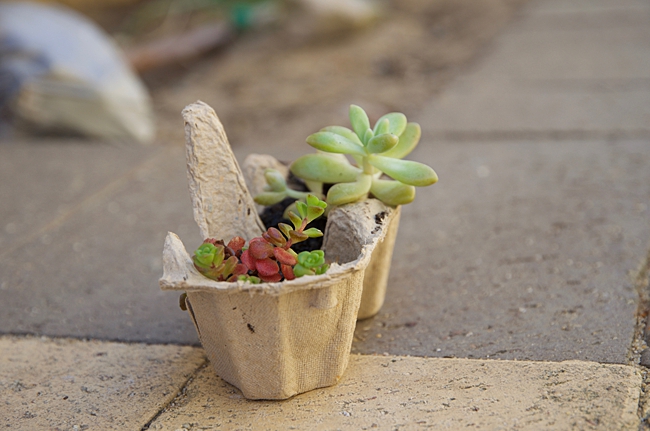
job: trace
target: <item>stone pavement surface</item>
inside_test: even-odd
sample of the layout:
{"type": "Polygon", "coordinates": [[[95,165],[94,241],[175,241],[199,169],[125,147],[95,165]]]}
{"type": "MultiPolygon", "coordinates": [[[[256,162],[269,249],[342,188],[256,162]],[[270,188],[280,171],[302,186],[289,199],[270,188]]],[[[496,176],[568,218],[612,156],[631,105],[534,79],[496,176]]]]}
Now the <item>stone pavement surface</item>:
{"type": "Polygon", "coordinates": [[[0,338],[0,427],[9,430],[66,430],[91,428],[101,430],[111,429],[138,430],[154,417],[176,397],[178,391],[206,360],[201,349],[185,346],[128,344],[33,337],[23,338],[6,336],[0,338]]]}
{"type": "Polygon", "coordinates": [[[646,138],[650,132],[650,56],[648,48],[650,37],[650,6],[646,0],[550,0],[531,3],[519,19],[508,28],[486,56],[473,70],[458,79],[422,116],[427,119],[427,131],[450,137],[485,137],[568,136],[641,136],[646,138]]]}
{"type": "Polygon", "coordinates": [[[1,428],[26,430],[48,429],[59,430],[107,429],[198,430],[225,429],[251,430],[325,429],[468,429],[636,429],[639,420],[637,413],[641,375],[634,367],[574,361],[562,362],[532,362],[353,355],[348,369],[338,385],[309,392],[285,401],[249,401],[235,388],[219,379],[205,360],[200,348],[5,336],[0,338],[0,396],[1,428]]]}
{"type": "MultiPolygon", "coordinates": [[[[163,237],[171,229],[188,244],[201,242],[192,218],[186,185],[183,149],[178,145],[134,148],[88,143],[53,142],[0,142],[0,303],[0,333],[0,356],[0,415],[8,429],[216,429],[330,429],[397,428],[562,429],[636,429],[645,421],[644,368],[637,366],[648,299],[648,255],[650,240],[650,2],[639,0],[531,0],[519,17],[474,64],[426,108],[409,116],[423,125],[423,141],[412,157],[432,165],[442,179],[434,188],[419,190],[415,203],[404,208],[386,302],[380,314],[357,325],[353,361],[339,385],[280,402],[248,402],[210,371],[199,348],[173,345],[198,343],[190,319],[178,309],[176,294],[158,290],[163,237]],[[96,339],[82,341],[44,336],[96,339]]],[[[254,144],[236,148],[237,156],[270,150],[254,144]]]]}

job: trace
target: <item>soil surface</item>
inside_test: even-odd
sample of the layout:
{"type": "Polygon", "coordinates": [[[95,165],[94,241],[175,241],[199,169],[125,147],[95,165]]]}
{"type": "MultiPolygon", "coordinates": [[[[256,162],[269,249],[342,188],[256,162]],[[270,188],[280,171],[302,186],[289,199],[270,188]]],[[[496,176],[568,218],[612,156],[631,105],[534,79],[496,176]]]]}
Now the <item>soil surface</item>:
{"type": "Polygon", "coordinates": [[[384,3],[383,17],[365,28],[325,27],[315,24],[315,17],[299,11],[290,12],[280,24],[242,34],[224,49],[185,66],[187,70],[176,70],[174,74],[153,73],[145,77],[150,85],[159,119],[159,141],[184,143],[180,112],[184,106],[199,99],[213,106],[224,124],[233,147],[263,144],[282,154],[290,153],[292,147],[303,153],[311,151],[304,143],[306,136],[330,124],[348,125],[347,110],[351,102],[365,108],[372,120],[387,112],[397,110],[409,115],[414,113],[479,52],[504,25],[525,0],[392,0],[384,3]]]}

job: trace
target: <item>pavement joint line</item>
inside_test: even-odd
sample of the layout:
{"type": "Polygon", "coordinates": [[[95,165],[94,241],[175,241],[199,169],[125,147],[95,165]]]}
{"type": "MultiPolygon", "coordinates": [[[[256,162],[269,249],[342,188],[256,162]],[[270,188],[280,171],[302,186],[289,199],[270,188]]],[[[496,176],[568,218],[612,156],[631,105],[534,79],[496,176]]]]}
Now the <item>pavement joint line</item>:
{"type": "Polygon", "coordinates": [[[0,259],[11,254],[16,250],[32,242],[43,235],[61,226],[75,214],[84,209],[91,207],[102,200],[105,197],[114,193],[124,186],[135,177],[138,172],[148,169],[157,162],[165,157],[170,150],[166,147],[159,150],[158,152],[132,168],[119,177],[107,183],[100,189],[84,198],[70,208],[42,226],[23,238],[17,241],[0,253],[0,259]]]}
{"type": "MultiPolygon", "coordinates": [[[[637,314],[637,324],[635,330],[634,338],[628,355],[630,364],[639,364],[642,351],[648,348],[646,341],[649,330],[648,326],[650,310],[650,249],[645,261],[641,264],[636,276],[635,284],[639,297],[639,302],[637,314]]],[[[642,379],[639,397],[639,402],[638,413],[640,420],[639,430],[646,430],[650,429],[650,375],[644,366],[639,365],[640,371],[642,375],[642,379]]]]}
{"type": "Polygon", "coordinates": [[[154,423],[160,416],[166,412],[169,407],[174,405],[178,399],[184,395],[187,389],[198,374],[205,368],[210,366],[209,360],[206,358],[204,362],[195,369],[193,373],[189,375],[185,382],[182,384],[177,392],[177,395],[172,399],[165,405],[160,407],[160,409],[147,423],[142,426],[141,431],[147,431],[153,422],[154,423]]]}
{"type": "Polygon", "coordinates": [[[467,142],[474,141],[497,142],[520,140],[541,141],[545,140],[558,141],[586,141],[595,139],[608,141],[625,140],[650,139],[650,129],[628,130],[618,129],[620,130],[596,130],[592,131],[580,130],[505,130],[483,131],[457,131],[447,130],[426,132],[428,140],[442,140],[456,142],[467,142]]]}
{"type": "Polygon", "coordinates": [[[640,354],[644,349],[648,348],[646,338],[648,330],[648,316],[650,312],[650,294],[649,287],[650,265],[650,248],[645,258],[642,259],[637,270],[633,272],[633,280],[638,296],[638,306],[636,316],[636,326],[634,336],[628,352],[628,362],[631,364],[639,364],[640,354]]]}

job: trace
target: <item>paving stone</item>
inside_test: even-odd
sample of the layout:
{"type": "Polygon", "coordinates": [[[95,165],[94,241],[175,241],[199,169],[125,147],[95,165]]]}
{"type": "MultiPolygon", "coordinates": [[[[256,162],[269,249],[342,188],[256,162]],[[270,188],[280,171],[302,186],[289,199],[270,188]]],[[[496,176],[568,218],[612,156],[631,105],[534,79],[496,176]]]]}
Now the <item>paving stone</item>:
{"type": "MultiPolygon", "coordinates": [[[[416,202],[406,207],[393,264],[387,301],[378,317],[359,325],[354,349],[362,353],[383,352],[429,356],[489,357],[561,360],[579,358],[609,362],[624,362],[633,331],[636,295],[627,272],[635,270],[646,251],[649,192],[646,171],[649,147],[645,141],[613,143],[546,143],[424,144],[413,156],[434,166],[441,176],[440,184],[418,191],[416,202]],[[422,245],[422,231],[430,235],[422,245]]],[[[168,229],[180,234],[188,244],[201,242],[191,216],[182,148],[171,149],[133,174],[133,179],[78,211],[52,232],[47,259],[34,260],[42,251],[41,241],[33,241],[0,261],[0,300],[13,305],[0,313],[3,331],[120,340],[196,344],[198,340],[189,318],[177,306],[177,294],[159,291],[161,244],[168,229]]]]}
{"type": "Polygon", "coordinates": [[[575,2],[577,9],[568,12],[556,2],[539,1],[530,3],[522,17],[505,31],[495,42],[487,55],[465,74],[461,76],[425,109],[419,118],[426,133],[453,136],[460,134],[497,134],[509,131],[532,134],[587,133],[591,135],[619,133],[634,136],[647,136],[650,132],[650,4],[599,2],[602,7],[582,7],[582,2],[575,2]]]}
{"type": "MultiPolygon", "coordinates": [[[[436,101],[438,108],[455,95],[472,98],[447,110],[428,109],[419,114],[426,140],[412,157],[430,163],[442,177],[439,185],[419,191],[415,203],[405,208],[386,304],[380,316],[359,326],[354,347],[358,352],[452,356],[563,360],[576,358],[623,363],[633,333],[637,298],[631,277],[648,250],[648,140],[560,142],[555,141],[427,144],[436,131],[455,130],[505,130],[589,130],[635,130],[640,123],[646,128],[650,93],[643,90],[648,51],[643,49],[645,29],[636,27],[623,34],[639,36],[623,51],[631,66],[618,88],[597,94],[580,74],[574,76],[577,87],[555,83],[555,92],[530,88],[513,96],[519,104],[510,105],[502,87],[535,65],[535,55],[558,60],[550,63],[558,74],[569,54],[550,55],[563,41],[545,36],[534,54],[521,55],[527,64],[499,81],[499,65],[486,56],[488,66],[479,65],[474,74],[487,73],[485,98],[480,91],[461,93],[462,86],[480,85],[481,78],[462,78],[436,101]],[[503,116],[498,100],[504,100],[509,113],[503,116]],[[470,122],[460,114],[468,112],[478,117],[470,122]],[[534,103],[544,104],[544,116],[534,103]],[[640,89],[625,87],[637,82],[640,89]]],[[[179,234],[186,244],[201,242],[191,216],[182,147],[136,153],[108,146],[81,148],[73,145],[59,153],[53,148],[41,154],[32,147],[10,150],[2,160],[3,171],[16,185],[29,178],[37,216],[26,215],[30,225],[42,226],[38,235],[4,249],[0,264],[0,301],[13,305],[0,313],[2,331],[134,341],[198,343],[189,317],[177,308],[177,294],[158,290],[162,242],[168,229],[179,234]],[[72,206],[60,218],[50,219],[62,200],[72,206]],[[81,190],[68,196],[43,192],[43,190],[81,190]],[[39,168],[58,174],[40,178],[39,168]],[[79,176],[84,187],[73,186],[79,176]]],[[[497,41],[495,53],[504,48],[514,60],[536,38],[515,28],[497,41]]],[[[9,188],[10,209],[0,209],[3,219],[25,204],[17,188],[9,188]]],[[[581,69],[570,63],[565,70],[597,71],[601,53],[596,49],[584,58],[591,66],[581,69]]],[[[566,33],[579,49],[594,29],[566,33]]],[[[610,82],[622,69],[615,65],[596,76],[599,83],[610,82]]],[[[613,53],[627,41],[623,36],[602,48],[613,53]]],[[[256,151],[266,152],[263,142],[257,147],[237,148],[237,156],[256,151]]],[[[273,155],[290,160],[293,148],[286,147],[273,155]]],[[[21,234],[23,227],[14,221],[11,230],[21,234]]],[[[546,16],[552,8],[532,15],[546,16]]],[[[541,71],[535,82],[545,81],[541,71]]]]}
{"type": "MultiPolygon", "coordinates": [[[[650,64],[649,42],[650,30],[650,8],[646,13],[641,14],[629,12],[629,16],[633,16],[640,22],[635,26],[626,25],[625,29],[617,28],[608,29],[598,28],[597,15],[587,17],[596,21],[592,27],[583,26],[578,29],[563,31],[555,29],[533,31],[537,18],[533,17],[528,19],[533,22],[520,22],[504,35],[486,60],[471,77],[478,81],[479,75],[483,85],[488,79],[509,84],[516,83],[519,87],[532,86],[554,89],[552,85],[555,82],[566,83],[564,88],[559,88],[570,93],[574,91],[568,84],[573,84],[580,90],[581,81],[588,83],[595,81],[606,83],[611,80],[619,84],[632,81],[628,86],[644,84],[646,89],[650,75],[648,68],[650,64]]],[[[454,91],[451,87],[446,93],[454,91]]]]}
{"type": "Polygon", "coordinates": [[[0,141],[0,177],[2,205],[0,205],[0,255],[10,253],[15,244],[22,243],[29,235],[42,234],[37,239],[47,244],[51,239],[42,229],[48,225],[62,222],[69,213],[73,209],[91,196],[105,192],[107,187],[125,177],[137,166],[153,154],[157,153],[160,148],[139,146],[118,146],[92,142],[50,139],[38,141],[0,141]]]}
{"type": "MultiPolygon", "coordinates": [[[[158,284],[162,271],[162,247],[167,230],[176,232],[189,244],[200,244],[197,227],[193,220],[185,171],[183,147],[170,147],[150,158],[127,179],[109,192],[90,200],[67,217],[65,222],[46,232],[48,239],[46,246],[38,239],[18,247],[0,260],[0,301],[13,304],[0,312],[0,325],[5,332],[100,338],[113,340],[186,343],[198,344],[194,328],[188,316],[178,308],[178,293],[160,291],[158,284]]],[[[44,178],[39,184],[47,189],[48,180],[44,178]]]]}
{"type": "MultiPolygon", "coordinates": [[[[86,143],[62,142],[60,148],[46,143],[18,147],[8,143],[2,160],[3,176],[15,184],[26,183],[23,197],[17,188],[3,187],[3,195],[7,190],[9,207],[1,206],[0,211],[11,211],[12,217],[0,220],[15,220],[16,229],[25,230],[35,223],[39,233],[0,250],[0,300],[13,305],[0,311],[0,327],[4,333],[100,338],[110,340],[199,344],[192,321],[178,306],[178,293],[160,291],[158,280],[162,274],[162,247],[167,231],[176,232],[188,246],[202,242],[193,218],[187,183],[184,148],[180,146],[136,149],[116,146],[92,146],[86,143]],[[67,203],[63,190],[74,189],[73,183],[84,184],[74,204],[66,205],[58,219],[52,216],[60,206],[67,203]],[[23,207],[32,208],[38,213],[40,224],[32,221],[30,213],[19,219],[23,207]],[[35,160],[34,168],[29,168],[29,160],[35,160]],[[47,258],[42,258],[44,246],[47,250],[47,258]],[[28,166],[24,172],[17,168],[22,165],[28,166]],[[23,229],[22,219],[30,220],[23,229]]],[[[265,152],[263,145],[234,149],[241,161],[250,152],[265,152]]],[[[278,152],[278,156],[290,160],[291,149],[278,152]]]]}
{"type": "Polygon", "coordinates": [[[0,426],[8,430],[64,430],[102,429],[139,430],[176,396],[187,380],[205,360],[201,349],[188,347],[80,341],[66,339],[26,338],[3,336],[0,341],[0,426]]]}
{"type": "Polygon", "coordinates": [[[430,188],[419,190],[414,203],[404,206],[384,306],[376,317],[357,323],[355,352],[512,359],[553,360],[581,359],[611,363],[625,363],[634,333],[638,295],[635,291],[635,275],[645,261],[650,241],[650,148],[649,141],[592,142],[559,142],[423,143],[413,158],[434,166],[441,181],[430,188]]]}
{"type": "Polygon", "coordinates": [[[646,0],[546,0],[531,2],[530,6],[524,9],[526,14],[536,15],[549,13],[556,14],[600,12],[609,12],[619,10],[638,10],[642,11],[650,9],[650,6],[646,0]]]}
{"type": "Polygon", "coordinates": [[[575,361],[555,363],[413,358],[389,356],[354,356],[339,385],[309,392],[281,402],[247,401],[238,390],[219,379],[209,366],[198,373],[181,396],[152,423],[149,430],[201,429],[275,430],[298,429],[328,429],[351,430],[380,429],[514,429],[521,430],[557,429],[636,430],[639,423],[637,411],[642,376],[632,367],[579,362],[575,361]]]}

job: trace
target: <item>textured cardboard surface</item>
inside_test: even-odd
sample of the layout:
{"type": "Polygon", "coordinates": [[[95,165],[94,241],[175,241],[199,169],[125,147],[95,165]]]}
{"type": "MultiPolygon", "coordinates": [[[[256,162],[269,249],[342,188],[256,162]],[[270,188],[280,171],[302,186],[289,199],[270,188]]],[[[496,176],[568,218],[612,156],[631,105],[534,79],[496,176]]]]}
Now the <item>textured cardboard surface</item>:
{"type": "MultiPolygon", "coordinates": [[[[346,369],[363,288],[364,274],[376,246],[385,241],[391,220],[395,219],[396,212],[375,199],[333,209],[330,213],[324,243],[328,259],[335,260],[326,274],[276,283],[217,282],[203,277],[194,267],[190,257],[179,238],[171,232],[167,235],[163,255],[164,273],[160,283],[162,289],[187,291],[188,310],[207,354],[218,375],[241,389],[245,396],[252,399],[284,399],[312,389],[335,384],[346,369]]],[[[185,108],[188,174],[195,218],[204,235],[227,241],[236,235],[249,239],[260,234],[259,221],[243,175],[230,148],[222,126],[212,109],[200,102],[185,108]]],[[[371,277],[372,284],[383,283],[384,290],[387,275],[381,281],[371,277]]],[[[395,232],[391,231],[389,242],[394,240],[395,232]]]]}
{"type": "Polygon", "coordinates": [[[255,210],[255,204],[247,189],[243,175],[229,143],[222,125],[213,109],[204,103],[199,101],[186,107],[183,111],[183,117],[185,121],[187,164],[190,194],[193,203],[194,217],[203,238],[215,238],[228,240],[236,236],[241,236],[247,240],[260,235],[264,231],[264,227],[255,210]]]}

